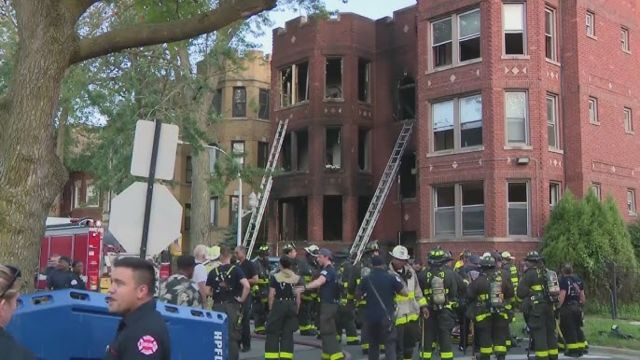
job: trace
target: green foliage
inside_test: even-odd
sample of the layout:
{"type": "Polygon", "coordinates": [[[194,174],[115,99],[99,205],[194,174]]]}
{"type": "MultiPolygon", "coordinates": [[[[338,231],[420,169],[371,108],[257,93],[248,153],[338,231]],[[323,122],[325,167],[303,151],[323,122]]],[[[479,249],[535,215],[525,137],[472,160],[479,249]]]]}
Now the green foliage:
{"type": "Polygon", "coordinates": [[[629,300],[632,296],[635,285],[633,279],[638,273],[638,264],[632,249],[630,236],[618,211],[615,201],[609,197],[604,203],[599,201],[591,191],[583,200],[578,200],[568,191],[554,209],[545,230],[542,253],[546,260],[549,267],[557,269],[567,262],[573,264],[575,271],[586,280],[589,295],[598,299],[604,300],[608,299],[613,273],[613,263],[615,265],[621,300],[629,300]]]}
{"type": "Polygon", "coordinates": [[[631,241],[636,259],[640,259],[640,220],[636,220],[636,221],[629,224],[628,225],[627,229],[630,235],[631,241]]]}
{"type": "Polygon", "coordinates": [[[4,95],[8,87],[12,69],[15,62],[15,57],[17,49],[18,43],[17,31],[15,25],[15,15],[11,7],[9,2],[0,3],[0,97],[4,95]]]}

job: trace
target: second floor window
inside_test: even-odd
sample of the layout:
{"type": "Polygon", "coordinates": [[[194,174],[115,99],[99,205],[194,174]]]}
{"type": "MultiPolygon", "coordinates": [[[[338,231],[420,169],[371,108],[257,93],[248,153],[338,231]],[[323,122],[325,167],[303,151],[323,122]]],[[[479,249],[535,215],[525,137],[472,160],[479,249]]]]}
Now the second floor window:
{"type": "Polygon", "coordinates": [[[510,91],[505,93],[505,104],[507,136],[507,144],[528,144],[528,133],[527,110],[527,99],[526,92],[520,91],[510,91]]]}
{"type": "Polygon", "coordinates": [[[503,6],[503,20],[504,42],[504,55],[526,55],[526,50],[525,41],[526,37],[525,24],[525,5],[522,3],[505,3],[503,6]]]}
{"type": "Polygon", "coordinates": [[[483,123],[482,118],[482,98],[480,94],[461,98],[454,99],[433,104],[432,109],[432,122],[434,151],[452,150],[483,145],[482,134],[483,123]]]}
{"type": "Polygon", "coordinates": [[[431,38],[433,60],[431,65],[435,68],[443,66],[452,65],[471,60],[481,58],[481,36],[480,13],[479,8],[468,12],[452,16],[433,22],[431,27],[432,31],[432,40],[431,38]]]}
{"type": "Polygon", "coordinates": [[[265,89],[260,89],[259,92],[259,103],[258,118],[261,119],[268,120],[269,118],[269,100],[270,102],[269,90],[265,89]]]}
{"type": "Polygon", "coordinates": [[[269,143],[260,141],[258,142],[257,161],[257,167],[260,168],[266,168],[267,166],[268,159],[269,155],[269,143]]]}
{"type": "Polygon", "coordinates": [[[234,117],[246,117],[246,87],[233,87],[233,93],[232,116],[234,117]]]}
{"type": "Polygon", "coordinates": [[[630,52],[629,32],[629,28],[623,27],[621,29],[621,44],[622,50],[626,52],[630,52]]]}

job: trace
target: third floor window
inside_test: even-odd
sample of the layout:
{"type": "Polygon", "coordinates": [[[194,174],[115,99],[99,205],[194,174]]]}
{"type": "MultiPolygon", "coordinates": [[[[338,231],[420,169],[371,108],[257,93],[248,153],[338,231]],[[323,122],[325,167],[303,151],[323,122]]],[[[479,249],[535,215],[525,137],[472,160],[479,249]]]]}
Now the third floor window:
{"type": "Polygon", "coordinates": [[[233,92],[232,116],[233,117],[246,117],[246,87],[233,87],[233,92]]]}
{"type": "Polygon", "coordinates": [[[432,37],[431,41],[433,58],[432,63],[433,68],[451,65],[456,65],[464,62],[481,58],[481,39],[480,10],[476,9],[471,11],[460,14],[450,16],[433,22],[431,28],[432,37]]]}
{"type": "Polygon", "coordinates": [[[503,14],[504,50],[504,55],[526,55],[525,4],[521,3],[503,3],[503,14]]]}
{"type": "Polygon", "coordinates": [[[556,12],[555,9],[549,8],[545,8],[545,55],[547,59],[554,61],[558,61],[557,52],[556,12]]]}

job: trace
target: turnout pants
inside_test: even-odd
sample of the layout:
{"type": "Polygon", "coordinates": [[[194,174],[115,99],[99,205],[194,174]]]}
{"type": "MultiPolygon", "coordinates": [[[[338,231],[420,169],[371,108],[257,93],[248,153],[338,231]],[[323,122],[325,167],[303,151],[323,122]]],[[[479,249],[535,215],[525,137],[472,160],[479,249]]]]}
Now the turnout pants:
{"type": "Polygon", "coordinates": [[[314,313],[314,309],[316,302],[316,298],[314,297],[303,296],[300,307],[299,320],[299,327],[301,335],[308,335],[312,333],[317,328],[314,324],[315,318],[314,313]]]}
{"type": "Polygon", "coordinates": [[[476,315],[475,320],[476,337],[478,338],[479,348],[479,353],[478,360],[489,360],[492,353],[500,360],[505,359],[507,350],[506,341],[508,335],[509,317],[507,313],[499,312],[501,313],[488,313],[476,315]]]}
{"type": "Polygon", "coordinates": [[[347,344],[350,345],[358,345],[359,343],[358,335],[357,330],[355,324],[355,307],[353,303],[348,301],[346,305],[339,305],[337,313],[336,323],[338,336],[338,340],[340,340],[343,330],[346,334],[347,344]]]}
{"type": "Polygon", "coordinates": [[[396,351],[397,328],[394,326],[389,327],[389,320],[382,315],[380,320],[375,322],[365,322],[362,329],[366,328],[369,334],[370,343],[370,348],[368,354],[368,360],[379,360],[380,350],[380,345],[384,345],[386,350],[385,355],[385,360],[397,360],[396,351]]]}
{"type": "Polygon", "coordinates": [[[235,302],[213,303],[213,311],[221,312],[226,314],[228,318],[229,344],[229,360],[239,360],[239,343],[241,339],[241,324],[238,324],[238,320],[241,310],[241,305],[235,302]]]}
{"type": "Polygon", "coordinates": [[[258,334],[265,334],[265,324],[267,319],[268,309],[268,297],[264,296],[265,297],[255,297],[253,304],[253,310],[255,326],[254,332],[258,334]]]}
{"type": "Polygon", "coordinates": [[[441,310],[430,310],[430,314],[428,318],[423,320],[422,341],[422,347],[419,358],[428,360],[431,359],[434,349],[434,343],[439,345],[440,358],[443,360],[453,359],[451,332],[457,319],[455,314],[446,308],[441,310]]]}
{"type": "Polygon", "coordinates": [[[322,344],[322,359],[331,360],[336,360],[344,358],[340,345],[337,341],[336,317],[339,304],[321,303],[320,308],[320,333],[322,344]]]}
{"type": "Polygon", "coordinates": [[[268,315],[265,328],[266,333],[265,352],[265,359],[293,359],[294,345],[294,339],[293,334],[297,328],[297,311],[295,301],[291,300],[275,300],[272,309],[268,315]]]}
{"type": "Polygon", "coordinates": [[[241,345],[245,348],[251,348],[251,340],[250,321],[252,308],[253,298],[251,294],[250,294],[242,305],[242,310],[241,333],[241,345]]]}
{"type": "Polygon", "coordinates": [[[530,330],[530,334],[533,344],[536,360],[554,360],[558,359],[558,350],[556,332],[556,324],[553,307],[550,303],[540,302],[532,305],[526,316],[528,326],[530,330]]]}
{"type": "Polygon", "coordinates": [[[569,303],[571,304],[566,304],[561,307],[559,312],[560,322],[560,327],[565,343],[565,354],[569,356],[577,356],[582,354],[586,347],[584,334],[582,330],[583,322],[582,315],[582,311],[578,303],[569,303]]]}
{"type": "MultiPolygon", "coordinates": [[[[418,320],[411,320],[399,325],[396,319],[397,342],[396,345],[397,358],[402,359],[412,359],[415,346],[420,337],[420,326],[418,320]]],[[[385,347],[385,357],[389,350],[385,347]]],[[[372,348],[371,344],[369,351],[371,352],[372,348]]]]}

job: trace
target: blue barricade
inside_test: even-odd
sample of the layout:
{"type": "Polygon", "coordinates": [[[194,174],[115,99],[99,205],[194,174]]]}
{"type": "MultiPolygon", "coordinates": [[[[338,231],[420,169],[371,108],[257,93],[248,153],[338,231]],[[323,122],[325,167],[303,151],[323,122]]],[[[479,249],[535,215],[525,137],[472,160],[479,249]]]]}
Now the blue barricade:
{"type": "MultiPolygon", "coordinates": [[[[98,293],[78,290],[61,290],[20,296],[18,308],[7,329],[19,343],[28,348],[40,359],[53,360],[85,360],[102,359],[108,344],[114,339],[117,327],[121,317],[108,313],[106,295],[98,293]]],[[[157,309],[166,321],[170,335],[173,360],[213,359],[220,360],[228,358],[228,343],[227,316],[221,313],[157,302],[157,309]]]]}

